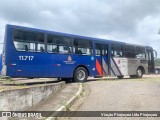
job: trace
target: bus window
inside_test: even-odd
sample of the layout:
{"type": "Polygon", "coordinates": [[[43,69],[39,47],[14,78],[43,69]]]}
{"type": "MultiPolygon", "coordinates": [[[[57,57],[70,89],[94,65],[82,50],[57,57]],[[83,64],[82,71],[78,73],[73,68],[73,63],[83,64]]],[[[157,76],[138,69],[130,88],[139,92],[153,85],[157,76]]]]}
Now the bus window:
{"type": "Polygon", "coordinates": [[[65,46],[59,46],[59,53],[71,53],[71,47],[65,46]]]}
{"type": "Polygon", "coordinates": [[[93,48],[92,50],[93,46],[92,48],[92,42],[88,41],[89,40],[78,39],[74,39],[74,45],[73,50],[75,54],[85,55],[89,55],[93,54],[93,48]]]}
{"type": "Polygon", "coordinates": [[[133,45],[126,45],[125,48],[125,57],[130,58],[135,58],[136,57],[135,50],[135,46],[133,45]]]}
{"type": "Polygon", "coordinates": [[[44,44],[39,44],[38,42],[37,47],[37,52],[45,52],[45,48],[44,50],[45,46],[44,44]]]}
{"type": "Polygon", "coordinates": [[[28,51],[28,45],[25,44],[24,47],[25,51],[28,51]]]}
{"type": "Polygon", "coordinates": [[[100,56],[103,55],[103,56],[108,54],[108,49],[107,45],[96,44],[96,51],[95,49],[96,56],[100,56]]]}
{"type": "Polygon", "coordinates": [[[24,42],[22,42],[14,41],[14,44],[17,50],[20,51],[25,51],[24,45],[25,47],[24,42]]]}
{"type": "Polygon", "coordinates": [[[100,56],[101,54],[101,50],[100,49],[96,49],[96,56],[100,56]]]}
{"type": "Polygon", "coordinates": [[[71,46],[72,44],[72,39],[69,37],[59,36],[55,36],[55,40],[57,44],[62,45],[71,46]]]}
{"type": "Polygon", "coordinates": [[[146,58],[145,55],[145,48],[143,47],[136,46],[136,58],[145,59],[146,58]]]}
{"type": "Polygon", "coordinates": [[[72,47],[71,49],[72,43],[72,39],[69,37],[62,36],[48,35],[47,40],[47,52],[52,53],[58,53],[56,52],[67,54],[65,53],[69,54],[67,53],[72,53],[72,47]]]}
{"type": "Polygon", "coordinates": [[[30,51],[34,52],[36,48],[35,47],[35,43],[29,43],[29,51],[30,51]]]}
{"type": "Polygon", "coordinates": [[[54,38],[54,36],[48,35],[47,40],[47,52],[52,53],[57,53],[58,47],[56,44],[56,42],[54,38]]]}
{"type": "Polygon", "coordinates": [[[36,34],[37,44],[37,52],[45,52],[45,48],[44,39],[44,35],[42,34],[36,34]]]}
{"type": "Polygon", "coordinates": [[[47,45],[47,52],[52,53],[57,53],[57,45],[47,45]]]}
{"type": "Polygon", "coordinates": [[[55,36],[56,45],[57,44],[59,46],[58,49],[59,47],[58,52],[61,53],[65,54],[72,53],[72,47],[71,49],[72,43],[72,38],[63,36],[55,36]]]}
{"type": "Polygon", "coordinates": [[[115,51],[111,53],[113,54],[112,55],[115,57],[122,57],[123,56],[122,51],[115,51]]]}
{"type": "Polygon", "coordinates": [[[44,52],[45,50],[44,39],[44,35],[39,33],[31,32],[24,31],[18,30],[14,30],[13,35],[13,39],[15,47],[18,51],[25,51],[34,52],[38,51],[39,52],[44,52]],[[37,50],[36,51],[36,46],[37,46],[37,50]]]}
{"type": "Polygon", "coordinates": [[[124,57],[123,52],[123,45],[117,44],[112,44],[111,47],[111,55],[114,57],[124,57]]]}
{"type": "Polygon", "coordinates": [[[14,41],[15,48],[19,51],[35,51],[35,43],[30,43],[22,42],[14,41]]]}

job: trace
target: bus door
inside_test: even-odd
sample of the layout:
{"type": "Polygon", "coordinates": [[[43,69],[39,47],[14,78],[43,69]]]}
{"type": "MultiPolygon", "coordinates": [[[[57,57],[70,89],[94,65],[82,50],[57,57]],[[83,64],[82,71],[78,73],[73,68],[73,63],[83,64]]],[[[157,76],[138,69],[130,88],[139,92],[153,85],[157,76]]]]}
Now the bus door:
{"type": "Polygon", "coordinates": [[[153,51],[155,50],[147,48],[146,51],[147,53],[146,54],[148,61],[148,73],[154,73],[154,58],[153,51]]]}
{"type": "Polygon", "coordinates": [[[108,65],[108,44],[104,44],[96,43],[95,46],[96,61],[96,68],[97,74],[96,72],[97,75],[95,76],[100,76],[100,77],[104,76],[108,76],[109,72],[108,65]]]}

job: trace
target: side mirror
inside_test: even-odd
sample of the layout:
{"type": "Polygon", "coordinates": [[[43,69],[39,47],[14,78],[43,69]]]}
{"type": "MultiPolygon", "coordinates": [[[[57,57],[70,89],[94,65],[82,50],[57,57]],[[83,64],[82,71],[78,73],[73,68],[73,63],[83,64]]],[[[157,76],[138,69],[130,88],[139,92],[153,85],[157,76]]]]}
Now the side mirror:
{"type": "Polygon", "coordinates": [[[153,49],[154,55],[154,59],[157,58],[157,52],[154,50],[153,49]]]}

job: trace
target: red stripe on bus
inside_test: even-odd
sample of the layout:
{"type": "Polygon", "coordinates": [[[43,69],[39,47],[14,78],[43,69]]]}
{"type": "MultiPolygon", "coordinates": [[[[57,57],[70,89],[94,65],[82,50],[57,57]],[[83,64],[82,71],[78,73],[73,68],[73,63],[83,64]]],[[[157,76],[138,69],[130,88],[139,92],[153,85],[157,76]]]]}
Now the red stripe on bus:
{"type": "Polygon", "coordinates": [[[102,67],[101,66],[97,59],[96,60],[96,70],[98,71],[99,75],[103,75],[102,67]]]}

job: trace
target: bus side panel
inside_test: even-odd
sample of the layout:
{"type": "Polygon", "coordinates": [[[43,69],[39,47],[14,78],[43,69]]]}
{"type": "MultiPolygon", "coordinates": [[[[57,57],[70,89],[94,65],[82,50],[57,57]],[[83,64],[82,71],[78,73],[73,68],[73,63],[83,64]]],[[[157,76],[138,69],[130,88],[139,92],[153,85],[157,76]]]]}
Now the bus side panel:
{"type": "MultiPolygon", "coordinates": [[[[117,69],[119,70],[116,72],[116,75],[128,75],[128,61],[127,58],[121,58],[121,57],[118,57],[118,58],[114,57],[114,60],[117,66],[117,69]],[[118,72],[118,71],[120,71],[118,72]],[[120,74],[121,73],[121,74],[120,74]]],[[[129,69],[131,71],[131,69],[129,69]]]]}
{"type": "Polygon", "coordinates": [[[74,69],[76,66],[76,57],[72,54],[58,54],[54,56],[53,61],[54,61],[53,66],[57,69],[53,71],[53,70],[51,71],[55,72],[53,74],[55,75],[53,76],[65,78],[69,78],[73,77],[73,73],[74,69]]]}
{"type": "Polygon", "coordinates": [[[19,77],[37,77],[41,75],[40,72],[41,74],[40,70],[41,72],[40,67],[41,66],[37,66],[25,65],[17,65],[17,69],[15,69],[16,73],[16,76],[19,77]]]}
{"type": "Polygon", "coordinates": [[[111,76],[122,76],[121,70],[120,69],[118,65],[119,63],[117,62],[119,62],[116,58],[112,57],[110,59],[110,66],[111,76]]]}
{"type": "Polygon", "coordinates": [[[89,76],[95,76],[96,75],[95,64],[95,57],[94,56],[82,55],[75,55],[76,57],[76,67],[82,65],[86,67],[87,67],[87,68],[89,72],[89,76]]]}
{"type": "Polygon", "coordinates": [[[16,77],[16,73],[15,69],[16,71],[16,66],[8,66],[7,69],[7,76],[14,77],[16,77]]]}
{"type": "Polygon", "coordinates": [[[96,56],[95,67],[96,65],[96,76],[108,76],[109,75],[108,64],[108,56],[96,56]]]}
{"type": "Polygon", "coordinates": [[[96,75],[94,76],[103,76],[102,62],[102,57],[100,56],[96,56],[95,64],[96,70],[96,75]]]}
{"type": "Polygon", "coordinates": [[[68,62],[67,60],[69,55],[52,54],[40,53],[26,53],[26,52],[18,55],[17,58],[24,57],[33,57],[33,59],[31,60],[16,60],[18,61],[17,63],[16,76],[27,77],[72,77],[73,70],[74,66],[74,64],[67,64],[68,62]],[[64,63],[67,62],[66,64],[64,63]]]}
{"type": "Polygon", "coordinates": [[[12,29],[8,26],[6,26],[5,31],[4,46],[3,51],[2,55],[3,53],[3,60],[2,71],[2,75],[10,76],[8,75],[14,70],[10,68],[8,68],[10,63],[10,61],[14,61],[14,56],[15,58],[14,52],[13,54],[9,52],[13,50],[12,34],[12,29]]]}
{"type": "Polygon", "coordinates": [[[103,56],[102,59],[102,65],[104,72],[104,76],[109,76],[109,65],[108,56],[103,56]]]}

